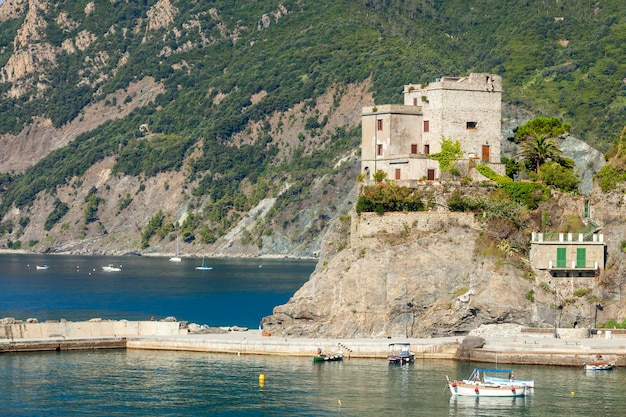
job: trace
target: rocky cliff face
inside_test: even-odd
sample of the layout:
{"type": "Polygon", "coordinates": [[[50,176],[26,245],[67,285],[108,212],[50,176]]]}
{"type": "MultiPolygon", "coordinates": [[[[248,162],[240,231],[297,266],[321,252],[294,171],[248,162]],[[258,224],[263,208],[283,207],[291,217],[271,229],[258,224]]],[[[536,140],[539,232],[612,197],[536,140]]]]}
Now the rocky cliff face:
{"type": "MultiPolygon", "coordinates": [[[[543,270],[530,275],[509,259],[479,249],[486,226],[477,220],[472,226],[454,221],[433,221],[427,231],[411,225],[398,233],[381,232],[366,239],[359,239],[356,245],[349,245],[349,220],[336,221],[325,243],[319,264],[308,282],[284,305],[275,307],[273,314],[262,320],[264,330],[273,334],[308,337],[431,337],[465,334],[483,324],[512,323],[528,326],[551,327],[557,319],[559,327],[571,327],[575,320],[580,328],[593,324],[596,301],[604,306],[597,319],[599,324],[610,318],[623,317],[626,312],[622,301],[626,258],[621,247],[626,227],[621,219],[626,215],[622,192],[605,195],[597,195],[592,209],[606,236],[608,244],[607,270],[598,278],[590,278],[587,287],[593,291],[583,296],[576,296],[568,280],[564,280],[559,287],[557,304],[562,306],[555,319],[555,295],[545,287],[549,277],[543,270]]],[[[551,206],[555,222],[564,226],[567,219],[579,215],[571,207],[579,207],[582,197],[557,195],[551,206]]],[[[361,221],[355,214],[353,221],[361,221]]]]}

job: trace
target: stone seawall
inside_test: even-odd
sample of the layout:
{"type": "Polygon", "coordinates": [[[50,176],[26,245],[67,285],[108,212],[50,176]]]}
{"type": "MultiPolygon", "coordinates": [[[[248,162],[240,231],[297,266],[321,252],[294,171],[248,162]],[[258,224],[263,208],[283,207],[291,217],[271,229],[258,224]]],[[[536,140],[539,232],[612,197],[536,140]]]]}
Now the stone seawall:
{"type": "Polygon", "coordinates": [[[176,322],[146,321],[128,321],[124,320],[114,321],[103,320],[101,321],[88,321],[76,322],[70,321],[35,323],[29,323],[19,322],[11,324],[0,324],[0,339],[42,339],[58,337],[65,338],[123,337],[134,336],[160,336],[186,334],[188,329],[180,329],[180,323],[176,322]]]}

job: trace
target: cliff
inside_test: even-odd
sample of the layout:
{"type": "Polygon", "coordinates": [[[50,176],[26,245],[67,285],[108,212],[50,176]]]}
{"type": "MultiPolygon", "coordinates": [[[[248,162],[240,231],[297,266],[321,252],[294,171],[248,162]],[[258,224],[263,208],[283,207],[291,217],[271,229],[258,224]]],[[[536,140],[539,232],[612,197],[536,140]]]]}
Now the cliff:
{"type": "MultiPolygon", "coordinates": [[[[588,327],[611,318],[623,318],[626,312],[622,302],[626,259],[623,249],[623,237],[626,227],[622,220],[626,214],[623,204],[623,190],[609,194],[595,194],[592,211],[608,242],[606,270],[599,276],[577,285],[590,289],[590,294],[581,296],[567,278],[561,281],[556,295],[546,286],[550,279],[546,271],[528,270],[526,257],[507,257],[494,248],[485,248],[488,231],[486,223],[466,213],[451,213],[444,211],[417,213],[356,214],[334,222],[331,234],[325,243],[318,266],[308,282],[284,305],[275,307],[272,315],[262,320],[264,330],[273,334],[307,337],[434,337],[466,334],[483,324],[512,323],[536,327],[552,327],[557,319],[559,327],[571,327],[575,321],[579,327],[588,327]],[[595,318],[595,303],[601,303],[604,307],[595,318]],[[555,299],[560,308],[555,310],[555,299]]],[[[582,205],[583,197],[556,193],[550,204],[539,208],[538,213],[549,209],[553,227],[563,228],[580,214],[575,210],[582,205]]]]}

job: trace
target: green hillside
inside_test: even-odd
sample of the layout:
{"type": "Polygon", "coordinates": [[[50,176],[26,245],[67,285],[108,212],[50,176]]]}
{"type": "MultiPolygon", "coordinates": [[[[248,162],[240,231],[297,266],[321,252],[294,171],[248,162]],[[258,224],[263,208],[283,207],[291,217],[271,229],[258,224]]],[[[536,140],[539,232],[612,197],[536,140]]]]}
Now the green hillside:
{"type": "MultiPolygon", "coordinates": [[[[292,182],[304,197],[314,179],[333,172],[331,160],[357,147],[361,137],[357,126],[336,126],[321,135],[327,121],[324,115],[308,120],[302,136],[318,138],[316,147],[304,145],[283,153],[284,145],[276,142],[268,118],[302,103],[311,107],[313,99],[335,86],[338,100],[344,87],[370,78],[376,103],[400,103],[403,84],[431,81],[443,75],[464,75],[470,72],[493,72],[504,76],[505,101],[547,116],[559,116],[572,125],[572,133],[605,151],[618,136],[626,118],[626,11],[621,0],[592,1],[586,0],[558,1],[532,0],[504,2],[493,0],[467,2],[463,0],[257,1],[170,1],[175,11],[159,25],[151,11],[156,1],[62,0],[47,3],[46,11],[39,11],[46,24],[30,42],[50,44],[59,52],[53,62],[17,80],[0,83],[0,133],[16,133],[28,126],[34,116],[45,115],[58,127],[80,117],[83,107],[148,76],[165,85],[165,92],[124,119],[111,121],[83,135],[67,147],[54,152],[24,174],[4,179],[0,216],[4,216],[12,205],[29,206],[41,190],[53,191],[109,154],[117,157],[114,173],[150,177],[157,173],[179,169],[195,144],[203,143],[203,154],[194,159],[188,182],[196,184],[190,192],[196,197],[210,196],[214,204],[206,209],[206,217],[228,229],[223,213],[234,209],[246,211],[266,195],[275,195],[279,182],[292,182]],[[87,47],[70,52],[61,47],[86,31],[94,36],[87,47]],[[251,135],[244,144],[234,141],[233,134],[245,135],[251,124],[259,122],[263,132],[251,135]],[[151,127],[151,141],[136,141],[138,125],[145,123],[151,127]],[[252,185],[245,191],[238,185],[245,180],[252,185]],[[22,93],[18,96],[8,93],[17,86],[22,93]]],[[[0,22],[0,65],[5,66],[15,52],[14,39],[28,11],[25,5],[18,16],[0,22]]],[[[209,242],[219,230],[205,233],[209,242]]]]}

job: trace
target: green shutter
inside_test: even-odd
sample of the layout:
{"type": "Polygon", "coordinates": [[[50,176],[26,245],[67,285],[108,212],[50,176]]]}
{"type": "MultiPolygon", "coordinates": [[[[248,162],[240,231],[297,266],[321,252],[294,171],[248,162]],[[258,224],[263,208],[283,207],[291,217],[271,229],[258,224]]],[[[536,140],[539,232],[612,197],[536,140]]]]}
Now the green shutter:
{"type": "Polygon", "coordinates": [[[565,268],[566,266],[566,248],[557,248],[557,268],[565,268]]]}
{"type": "Polygon", "coordinates": [[[586,266],[586,248],[577,248],[576,255],[576,268],[585,268],[586,266]]]}

